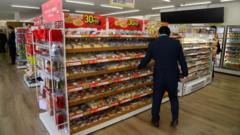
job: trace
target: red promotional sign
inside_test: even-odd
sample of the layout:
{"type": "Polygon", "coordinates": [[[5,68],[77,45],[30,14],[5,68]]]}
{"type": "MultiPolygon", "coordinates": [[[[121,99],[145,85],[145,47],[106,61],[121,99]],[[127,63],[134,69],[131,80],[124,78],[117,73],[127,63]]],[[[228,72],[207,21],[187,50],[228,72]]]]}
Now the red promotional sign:
{"type": "Polygon", "coordinates": [[[143,25],[143,20],[135,19],[118,18],[115,17],[108,17],[109,25],[109,29],[125,30],[133,30],[142,31],[143,25]]]}
{"type": "Polygon", "coordinates": [[[91,14],[65,14],[65,28],[97,28],[98,30],[102,29],[106,29],[106,17],[102,16],[95,15],[91,14]]]}
{"type": "Polygon", "coordinates": [[[49,0],[49,1],[44,3],[43,5],[42,3],[42,13],[43,21],[44,23],[48,23],[53,22],[60,21],[64,18],[61,17],[63,16],[62,13],[63,15],[62,10],[62,0],[49,0]]]}

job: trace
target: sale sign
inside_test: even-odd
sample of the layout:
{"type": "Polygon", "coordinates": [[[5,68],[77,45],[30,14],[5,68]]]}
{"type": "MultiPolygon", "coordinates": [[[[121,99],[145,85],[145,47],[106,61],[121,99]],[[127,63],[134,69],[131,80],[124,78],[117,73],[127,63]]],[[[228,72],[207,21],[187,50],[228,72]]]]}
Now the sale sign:
{"type": "Polygon", "coordinates": [[[48,23],[59,21],[63,20],[62,5],[62,0],[49,0],[49,1],[44,3],[43,5],[42,3],[42,13],[43,21],[45,24],[48,23]]]}
{"type": "Polygon", "coordinates": [[[118,18],[115,17],[108,17],[109,25],[109,29],[124,30],[133,30],[142,31],[143,27],[143,20],[135,19],[118,18]]]}
{"type": "Polygon", "coordinates": [[[97,15],[89,14],[65,14],[64,19],[65,17],[65,28],[96,28],[99,29],[97,30],[106,29],[106,17],[97,15]]]}

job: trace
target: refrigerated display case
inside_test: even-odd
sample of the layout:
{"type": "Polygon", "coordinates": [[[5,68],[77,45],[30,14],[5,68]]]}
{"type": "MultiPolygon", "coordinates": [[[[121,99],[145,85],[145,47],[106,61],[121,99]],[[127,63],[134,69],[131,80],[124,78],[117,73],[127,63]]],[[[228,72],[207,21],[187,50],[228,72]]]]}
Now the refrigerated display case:
{"type": "Polygon", "coordinates": [[[227,34],[225,50],[224,59],[223,67],[229,69],[233,70],[240,71],[240,26],[228,26],[227,29],[227,34]]]}

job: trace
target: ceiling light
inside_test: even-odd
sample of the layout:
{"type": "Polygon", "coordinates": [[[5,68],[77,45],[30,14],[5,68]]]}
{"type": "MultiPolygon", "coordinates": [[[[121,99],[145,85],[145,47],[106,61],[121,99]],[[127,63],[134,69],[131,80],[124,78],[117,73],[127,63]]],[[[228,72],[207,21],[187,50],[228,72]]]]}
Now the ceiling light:
{"type": "Polygon", "coordinates": [[[157,7],[153,7],[152,10],[165,9],[170,8],[174,8],[176,6],[172,5],[170,5],[168,6],[157,7]]]}
{"type": "Polygon", "coordinates": [[[163,0],[161,1],[167,2],[171,2],[171,0],[163,0]]]}
{"type": "Polygon", "coordinates": [[[83,11],[77,10],[74,12],[79,13],[92,14],[96,13],[95,12],[89,11],[83,11]]]}
{"type": "Polygon", "coordinates": [[[159,16],[160,18],[160,13],[158,14],[151,14],[145,16],[147,17],[158,17],[159,16]]]}
{"type": "Polygon", "coordinates": [[[135,19],[143,18],[143,16],[141,15],[137,15],[139,16],[130,16],[125,18],[137,18],[135,19]]]}
{"type": "Polygon", "coordinates": [[[11,7],[20,8],[34,9],[40,9],[40,7],[29,6],[25,5],[11,5],[11,7]]]}
{"type": "Polygon", "coordinates": [[[139,12],[141,10],[136,9],[138,10],[131,10],[118,12],[115,12],[107,14],[103,14],[103,16],[116,15],[121,14],[125,14],[130,13],[139,12]]]}
{"type": "Polygon", "coordinates": [[[181,4],[180,6],[184,7],[189,6],[201,5],[210,4],[213,2],[209,1],[204,1],[206,2],[201,2],[191,3],[181,4]]]}
{"type": "Polygon", "coordinates": [[[229,2],[234,1],[236,0],[220,0],[220,2],[229,2]]]}
{"type": "Polygon", "coordinates": [[[66,9],[62,9],[63,12],[70,12],[70,10],[66,9]]]}
{"type": "Polygon", "coordinates": [[[121,7],[113,6],[105,4],[102,4],[99,6],[109,8],[120,9],[124,9],[121,7]]]}
{"type": "Polygon", "coordinates": [[[70,0],[66,0],[65,2],[79,4],[88,5],[92,5],[92,6],[96,4],[88,2],[78,1],[70,0]]]}

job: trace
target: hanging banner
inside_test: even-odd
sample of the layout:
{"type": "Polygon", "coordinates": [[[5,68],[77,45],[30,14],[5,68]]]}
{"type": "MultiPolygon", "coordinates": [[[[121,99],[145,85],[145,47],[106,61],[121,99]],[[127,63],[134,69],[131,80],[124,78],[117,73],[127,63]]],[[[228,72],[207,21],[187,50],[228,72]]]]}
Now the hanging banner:
{"type": "Polygon", "coordinates": [[[62,0],[49,0],[49,1],[44,3],[43,5],[42,3],[42,12],[43,22],[46,23],[44,24],[58,21],[62,21],[63,17],[62,8],[62,0]]]}
{"type": "Polygon", "coordinates": [[[63,14],[65,15],[64,19],[65,17],[65,28],[96,28],[99,29],[97,30],[106,29],[106,17],[97,15],[89,14],[63,14]]]}
{"type": "Polygon", "coordinates": [[[122,30],[133,30],[142,31],[143,29],[143,20],[135,19],[118,18],[115,17],[108,17],[109,25],[109,29],[122,30]]]}
{"type": "Polygon", "coordinates": [[[110,0],[110,5],[121,7],[134,8],[135,6],[135,0],[110,0]]]}

